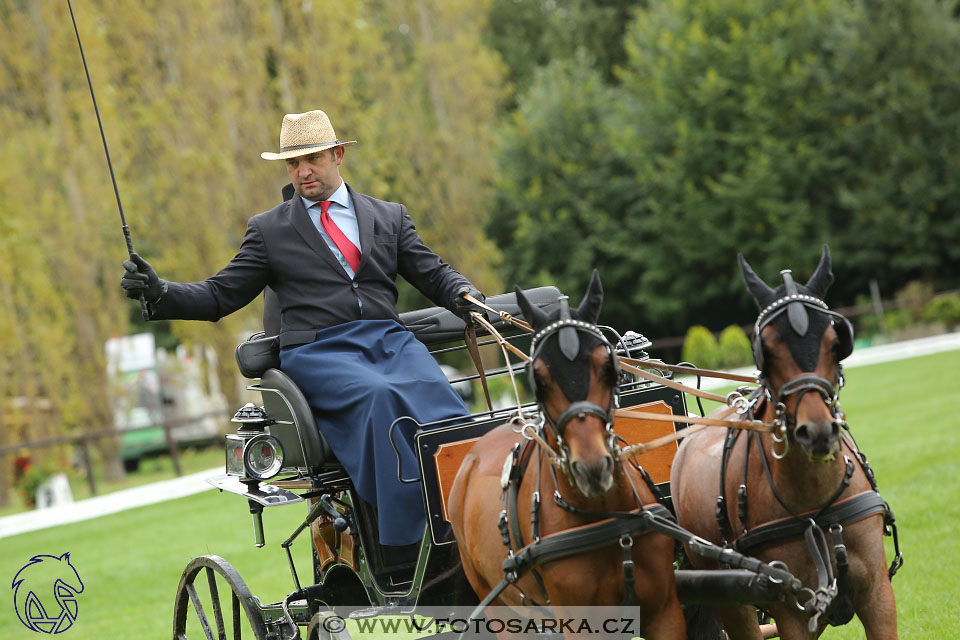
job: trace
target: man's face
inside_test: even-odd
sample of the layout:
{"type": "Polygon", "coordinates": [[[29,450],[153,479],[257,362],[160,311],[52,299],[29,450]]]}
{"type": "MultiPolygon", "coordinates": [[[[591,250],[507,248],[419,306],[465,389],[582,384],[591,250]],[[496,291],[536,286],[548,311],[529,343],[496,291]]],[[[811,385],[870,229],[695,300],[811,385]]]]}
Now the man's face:
{"type": "Polygon", "coordinates": [[[338,168],[344,157],[344,146],[339,146],[308,155],[286,159],[286,167],[292,183],[297,193],[306,198],[313,201],[322,201],[328,199],[340,185],[341,180],[338,168]]]}

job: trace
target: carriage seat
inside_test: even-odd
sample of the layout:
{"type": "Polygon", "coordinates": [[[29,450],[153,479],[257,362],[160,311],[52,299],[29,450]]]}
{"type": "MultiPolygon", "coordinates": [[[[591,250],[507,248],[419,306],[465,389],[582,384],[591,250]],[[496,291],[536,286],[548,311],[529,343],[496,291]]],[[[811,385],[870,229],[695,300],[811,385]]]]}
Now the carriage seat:
{"type": "MultiPolygon", "coordinates": [[[[306,468],[313,473],[339,464],[331,448],[315,425],[315,418],[303,393],[293,381],[280,370],[279,343],[279,305],[273,291],[267,288],[265,292],[264,331],[253,335],[236,348],[236,358],[241,374],[252,379],[259,378],[259,383],[249,388],[261,392],[264,409],[273,422],[268,429],[284,445],[286,466],[306,468]]],[[[422,342],[428,346],[462,340],[465,326],[458,316],[441,306],[400,313],[401,322],[422,342]]],[[[556,287],[541,287],[523,291],[528,300],[548,313],[558,304],[561,293],[556,287]]],[[[515,292],[490,297],[486,301],[487,305],[499,311],[504,311],[517,318],[522,318],[515,292]]],[[[491,323],[500,331],[507,332],[510,328],[498,317],[491,323]]],[[[476,333],[485,333],[479,326],[476,333]]]]}
{"type": "Polygon", "coordinates": [[[297,385],[285,374],[277,368],[270,368],[262,374],[258,387],[262,397],[264,409],[269,417],[277,422],[270,426],[270,432],[286,443],[299,441],[302,451],[285,450],[290,466],[305,467],[312,472],[318,472],[322,467],[337,463],[335,455],[329,445],[316,427],[312,411],[304,395],[297,385]]]}
{"type": "MultiPolygon", "coordinates": [[[[280,369],[279,348],[279,305],[272,290],[268,287],[264,292],[264,332],[256,333],[236,348],[236,358],[240,371],[245,377],[253,379],[261,377],[271,368],[280,369]]],[[[455,314],[443,307],[432,307],[401,313],[400,318],[402,324],[427,346],[462,340],[465,326],[462,320],[455,314]]],[[[550,313],[557,304],[561,293],[557,287],[548,286],[524,290],[524,294],[531,303],[550,313]]],[[[499,311],[504,311],[516,318],[522,317],[514,292],[488,297],[485,304],[499,311]]],[[[498,331],[508,331],[509,327],[497,317],[492,323],[498,331]]],[[[485,333],[482,328],[477,327],[478,336],[485,333]]]]}

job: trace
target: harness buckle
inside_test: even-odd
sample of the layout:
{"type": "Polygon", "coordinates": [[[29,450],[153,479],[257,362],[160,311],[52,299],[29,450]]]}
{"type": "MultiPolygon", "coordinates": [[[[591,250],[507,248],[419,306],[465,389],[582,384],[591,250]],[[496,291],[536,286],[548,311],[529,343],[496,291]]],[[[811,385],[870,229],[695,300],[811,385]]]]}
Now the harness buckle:
{"type": "MultiPolygon", "coordinates": [[[[775,459],[781,460],[786,457],[789,451],[790,446],[786,423],[779,417],[774,422],[775,427],[772,433],[773,443],[771,447],[771,453],[775,459]],[[783,444],[783,448],[782,452],[778,453],[775,447],[779,444],[783,444]]],[[[779,406],[782,406],[782,403],[778,403],[778,414],[779,412],[779,406]]]]}
{"type": "Polygon", "coordinates": [[[746,414],[750,407],[749,403],[739,390],[735,390],[730,392],[726,397],[726,403],[728,406],[735,407],[737,415],[742,415],[746,414]]]}

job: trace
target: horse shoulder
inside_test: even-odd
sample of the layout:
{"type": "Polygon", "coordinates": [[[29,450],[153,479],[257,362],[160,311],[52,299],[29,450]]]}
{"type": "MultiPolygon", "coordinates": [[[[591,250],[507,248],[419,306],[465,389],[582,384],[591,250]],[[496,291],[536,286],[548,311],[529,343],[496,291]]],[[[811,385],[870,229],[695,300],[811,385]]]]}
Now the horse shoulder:
{"type": "Polygon", "coordinates": [[[501,508],[498,502],[489,500],[489,495],[500,495],[500,479],[505,459],[514,443],[523,437],[512,431],[507,424],[495,428],[480,438],[468,452],[462,462],[452,485],[447,505],[455,536],[462,543],[470,543],[477,523],[488,522],[496,523],[496,513],[501,508]]]}

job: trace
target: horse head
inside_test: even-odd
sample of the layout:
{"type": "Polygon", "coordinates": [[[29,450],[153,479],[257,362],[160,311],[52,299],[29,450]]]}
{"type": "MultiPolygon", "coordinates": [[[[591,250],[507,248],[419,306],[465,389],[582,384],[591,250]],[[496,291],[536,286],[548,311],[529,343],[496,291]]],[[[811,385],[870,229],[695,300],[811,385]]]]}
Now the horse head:
{"type": "Polygon", "coordinates": [[[843,382],[841,362],[852,350],[853,330],[848,321],[842,316],[828,309],[823,299],[833,279],[829,249],[825,244],[818,268],[805,285],[794,283],[790,270],[780,271],[783,282],[775,290],[757,276],[741,254],[739,261],[744,280],[761,310],[754,327],[753,346],[754,360],[761,374],[761,382],[783,418],[789,443],[796,442],[811,461],[826,462],[834,460],[840,449],[840,431],[843,421],[836,402],[838,388],[843,382]]]}
{"type": "Polygon", "coordinates": [[[559,459],[561,468],[585,497],[603,495],[613,485],[615,468],[615,445],[612,427],[618,378],[615,351],[596,325],[604,294],[598,273],[594,271],[590,284],[578,308],[570,309],[566,299],[562,297],[559,309],[549,315],[529,303],[518,288],[516,292],[519,306],[535,332],[531,345],[531,358],[527,366],[530,382],[559,459]]]}

